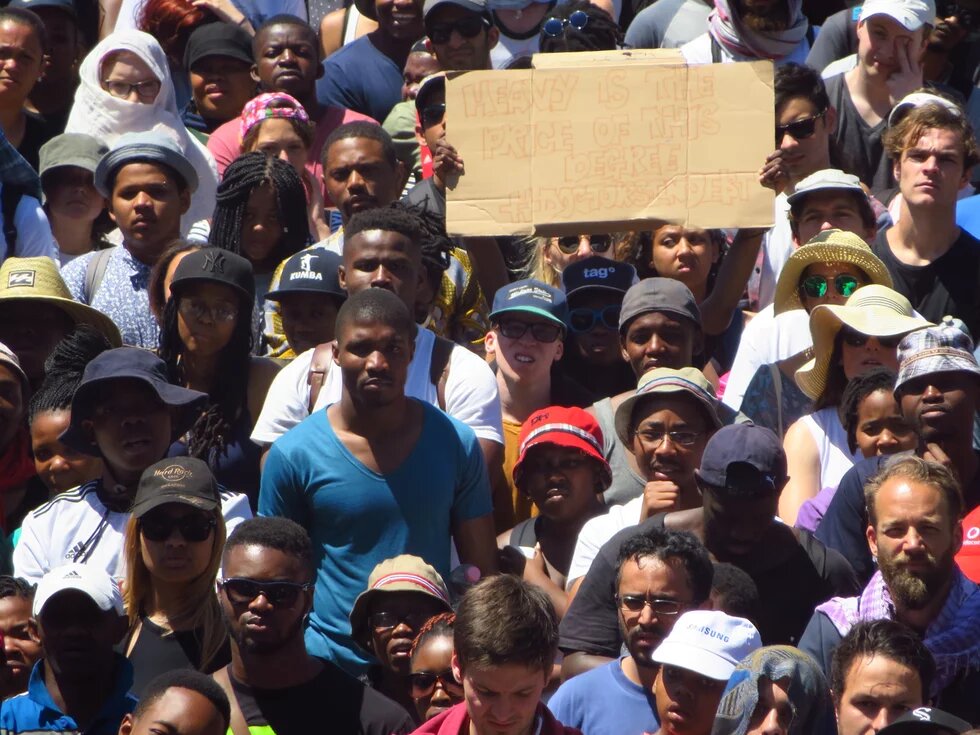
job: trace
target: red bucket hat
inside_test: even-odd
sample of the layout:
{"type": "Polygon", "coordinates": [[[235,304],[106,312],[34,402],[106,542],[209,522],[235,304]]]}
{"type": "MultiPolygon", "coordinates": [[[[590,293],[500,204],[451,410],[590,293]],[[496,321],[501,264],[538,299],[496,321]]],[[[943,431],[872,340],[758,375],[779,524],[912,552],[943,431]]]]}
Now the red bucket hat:
{"type": "Polygon", "coordinates": [[[514,482],[519,488],[522,484],[522,467],[530,448],[544,444],[549,444],[577,449],[600,463],[602,490],[608,488],[612,480],[611,469],[603,454],[603,434],[595,418],[590,414],[581,408],[552,406],[535,412],[522,425],[519,440],[519,457],[514,466],[513,473],[514,482]]]}

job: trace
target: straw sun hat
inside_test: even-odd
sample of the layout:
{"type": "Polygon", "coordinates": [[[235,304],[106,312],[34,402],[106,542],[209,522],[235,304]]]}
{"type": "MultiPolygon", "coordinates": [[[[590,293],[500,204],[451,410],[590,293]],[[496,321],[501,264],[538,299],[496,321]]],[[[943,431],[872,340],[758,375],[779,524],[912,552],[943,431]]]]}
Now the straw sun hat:
{"type": "Polygon", "coordinates": [[[877,337],[886,337],[903,335],[933,325],[929,321],[915,315],[909,302],[905,297],[891,289],[880,285],[870,285],[857,289],[844,305],[817,305],[810,314],[810,329],[813,339],[815,357],[802,366],[795,374],[796,381],[800,389],[813,400],[817,399],[823,392],[826,386],[837,335],[844,325],[861,334],[877,337]]]}
{"type": "Polygon", "coordinates": [[[840,263],[854,265],[867,275],[871,284],[877,284],[891,288],[893,284],[886,267],[861,237],[851,232],[835,229],[829,229],[820,233],[794,252],[781,270],[776,286],[774,302],[774,311],[776,315],[795,309],[803,308],[799,293],[800,282],[802,275],[808,266],[818,263],[840,263]]]}

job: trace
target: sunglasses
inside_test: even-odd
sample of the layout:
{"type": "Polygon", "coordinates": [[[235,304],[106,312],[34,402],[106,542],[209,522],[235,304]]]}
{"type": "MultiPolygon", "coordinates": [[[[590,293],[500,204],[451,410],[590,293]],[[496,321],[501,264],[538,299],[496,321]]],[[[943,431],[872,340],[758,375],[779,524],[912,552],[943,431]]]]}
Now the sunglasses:
{"type": "MultiPolygon", "coordinates": [[[[802,280],[801,287],[802,291],[808,296],[812,298],[821,298],[827,295],[829,279],[825,276],[813,275],[802,280]]],[[[861,285],[856,277],[844,274],[840,274],[833,278],[833,284],[838,294],[846,298],[850,297],[861,285]]]]}
{"type": "Polygon", "coordinates": [[[430,612],[424,612],[396,613],[383,611],[369,615],[369,622],[371,626],[377,630],[382,631],[392,629],[403,623],[414,630],[418,630],[435,614],[430,612]]]}
{"type": "Polygon", "coordinates": [[[682,604],[675,600],[655,598],[651,598],[641,595],[617,595],[616,600],[622,609],[630,612],[637,613],[642,612],[645,607],[649,604],[654,614],[669,616],[677,615],[681,610],[682,604]]]}
{"type": "Polygon", "coordinates": [[[265,582],[244,578],[229,578],[219,580],[218,584],[225,592],[232,603],[239,604],[250,603],[262,594],[271,603],[278,606],[290,607],[295,603],[300,593],[313,588],[313,583],[299,583],[284,581],[265,582]]]}
{"type": "Polygon", "coordinates": [[[410,674],[410,678],[412,690],[412,696],[417,699],[430,696],[434,692],[437,681],[443,689],[461,695],[464,687],[456,681],[452,670],[448,669],[440,672],[417,672],[410,674]]]}
{"type": "Polygon", "coordinates": [[[446,105],[443,103],[425,106],[420,112],[420,121],[423,127],[430,127],[442,123],[445,117],[446,105]]]}
{"type": "Polygon", "coordinates": [[[567,27],[571,27],[578,31],[584,30],[588,24],[589,20],[588,14],[581,10],[575,10],[567,19],[552,17],[546,20],[542,25],[542,30],[545,35],[554,38],[561,36],[565,33],[567,27]]]}
{"type": "MultiPolygon", "coordinates": [[[[562,254],[570,255],[576,253],[580,246],[581,237],[577,236],[566,236],[558,238],[557,245],[562,254]]],[[[608,235],[588,235],[591,250],[596,253],[604,253],[609,250],[612,243],[612,238],[608,235]]]]}
{"type": "Polygon", "coordinates": [[[890,349],[896,349],[905,335],[878,336],[872,335],[866,335],[851,329],[845,329],[841,332],[843,344],[853,347],[864,347],[872,336],[873,336],[883,348],[890,349]]]}
{"type": "Polygon", "coordinates": [[[590,332],[600,324],[605,327],[612,330],[618,330],[621,309],[621,305],[615,304],[596,310],[582,307],[570,310],[568,317],[568,323],[572,331],[578,333],[590,332]]]}
{"type": "Polygon", "coordinates": [[[216,519],[201,515],[194,514],[178,518],[146,515],[139,520],[140,531],[146,539],[155,542],[163,542],[168,540],[176,529],[185,541],[193,543],[199,543],[208,539],[216,525],[216,519]]]}
{"type": "Polygon", "coordinates": [[[554,343],[561,335],[562,329],[558,324],[538,323],[531,324],[513,319],[497,323],[496,328],[502,336],[512,339],[521,339],[529,330],[536,341],[544,343],[554,343]]]}
{"type": "Polygon", "coordinates": [[[654,429],[646,429],[635,433],[643,443],[654,445],[656,449],[662,445],[665,439],[669,438],[672,444],[687,447],[693,446],[701,435],[697,432],[689,431],[669,431],[654,429]]]}
{"type": "Polygon", "coordinates": [[[487,20],[480,15],[468,15],[452,22],[433,24],[429,27],[427,36],[433,44],[445,44],[449,42],[453,31],[457,31],[464,39],[471,39],[477,36],[485,29],[489,27],[487,20]]]}
{"type": "Polygon", "coordinates": [[[777,148],[781,143],[784,137],[787,133],[796,140],[802,140],[810,138],[814,135],[816,121],[825,115],[826,109],[813,116],[792,122],[785,125],[776,125],[776,142],[777,148]]]}

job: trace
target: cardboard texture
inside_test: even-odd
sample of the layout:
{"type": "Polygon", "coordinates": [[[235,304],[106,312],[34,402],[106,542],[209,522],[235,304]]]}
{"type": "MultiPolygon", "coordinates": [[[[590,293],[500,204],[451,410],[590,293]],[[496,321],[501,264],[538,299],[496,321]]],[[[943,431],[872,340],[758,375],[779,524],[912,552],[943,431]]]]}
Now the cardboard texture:
{"type": "Polygon", "coordinates": [[[677,51],[536,54],[533,70],[479,71],[451,74],[447,87],[447,134],[464,161],[465,174],[449,184],[447,194],[447,228],[453,235],[553,235],[624,231],[667,221],[709,228],[766,227],[773,225],[773,192],[758,185],[758,172],[774,145],[773,63],[759,62],[686,66],[677,51]]]}

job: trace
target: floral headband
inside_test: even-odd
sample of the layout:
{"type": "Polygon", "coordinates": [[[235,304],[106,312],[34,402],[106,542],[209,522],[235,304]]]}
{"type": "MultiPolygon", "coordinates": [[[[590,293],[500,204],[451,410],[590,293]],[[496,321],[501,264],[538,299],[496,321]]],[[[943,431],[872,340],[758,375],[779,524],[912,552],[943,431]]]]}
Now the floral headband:
{"type": "Polygon", "coordinates": [[[309,116],[303,107],[296,99],[289,95],[281,92],[272,92],[258,95],[247,103],[243,108],[240,119],[240,136],[243,140],[250,130],[256,125],[268,119],[277,118],[294,119],[306,124],[310,123],[309,116]]]}

